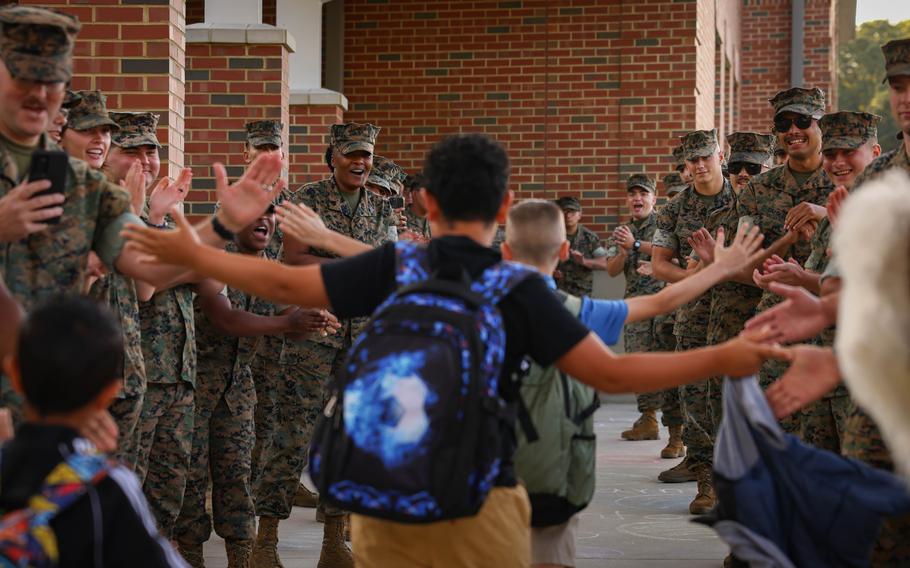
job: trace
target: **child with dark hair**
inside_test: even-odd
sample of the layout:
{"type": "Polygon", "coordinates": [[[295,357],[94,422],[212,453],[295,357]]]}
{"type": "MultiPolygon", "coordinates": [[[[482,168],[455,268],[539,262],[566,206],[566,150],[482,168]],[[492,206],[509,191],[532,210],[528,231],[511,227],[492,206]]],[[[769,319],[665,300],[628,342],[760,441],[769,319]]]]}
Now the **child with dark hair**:
{"type": "Polygon", "coordinates": [[[0,450],[0,525],[0,557],[25,559],[27,565],[38,565],[41,559],[63,567],[140,566],[186,566],[169,544],[159,536],[136,477],[129,470],[111,461],[78,433],[113,401],[121,385],[123,362],[122,330],[111,313],[95,301],[80,297],[59,297],[32,311],[21,327],[16,351],[4,359],[4,370],[16,390],[24,396],[24,420],[15,437],[0,450]],[[29,546],[27,551],[7,535],[14,534],[19,526],[29,546]],[[39,511],[32,509],[36,495],[46,500],[39,511]],[[25,517],[29,524],[15,525],[25,517]]]}

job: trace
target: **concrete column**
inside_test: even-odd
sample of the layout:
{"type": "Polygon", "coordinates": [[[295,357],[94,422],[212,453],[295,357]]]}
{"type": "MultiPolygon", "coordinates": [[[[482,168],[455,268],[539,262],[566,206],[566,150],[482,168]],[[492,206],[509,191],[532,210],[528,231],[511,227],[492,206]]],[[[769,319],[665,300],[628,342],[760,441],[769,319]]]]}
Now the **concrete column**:
{"type": "Polygon", "coordinates": [[[290,67],[289,86],[292,93],[322,88],[322,5],[328,0],[277,0],[277,22],[282,24],[297,41],[297,50],[290,55],[290,67]]]}
{"type": "Polygon", "coordinates": [[[262,0],[205,0],[205,23],[210,24],[262,24],[262,0]]]}

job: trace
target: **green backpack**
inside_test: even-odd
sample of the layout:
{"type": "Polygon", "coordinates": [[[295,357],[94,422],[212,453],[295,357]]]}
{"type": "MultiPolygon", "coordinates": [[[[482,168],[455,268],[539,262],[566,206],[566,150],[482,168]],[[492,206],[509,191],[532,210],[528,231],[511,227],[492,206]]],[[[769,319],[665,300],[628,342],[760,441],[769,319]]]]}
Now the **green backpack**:
{"type": "MultiPolygon", "coordinates": [[[[518,446],[514,458],[517,475],[524,482],[532,504],[532,527],[545,527],[563,523],[590,503],[594,493],[596,446],[593,415],[601,403],[596,390],[564,374],[554,366],[543,368],[533,362],[525,361],[518,405],[518,446]]],[[[566,308],[577,317],[581,309],[581,298],[557,292],[566,308]]]]}

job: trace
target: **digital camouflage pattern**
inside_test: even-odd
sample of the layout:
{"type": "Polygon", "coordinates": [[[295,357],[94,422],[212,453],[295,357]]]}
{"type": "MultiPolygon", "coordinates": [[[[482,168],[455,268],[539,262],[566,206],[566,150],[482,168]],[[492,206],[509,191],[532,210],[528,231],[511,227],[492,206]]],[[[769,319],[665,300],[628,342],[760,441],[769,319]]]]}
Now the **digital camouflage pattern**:
{"type": "Polygon", "coordinates": [[[669,198],[685,189],[688,185],[682,178],[680,174],[676,172],[663,176],[663,181],[667,197],[669,198]]]}
{"type": "Polygon", "coordinates": [[[143,486],[143,491],[148,501],[161,535],[168,539],[173,537],[175,525],[181,509],[187,480],[192,447],[195,411],[193,386],[185,381],[174,384],[149,383],[144,399],[139,425],[140,437],[135,471],[143,486]]]}
{"type": "MultiPolygon", "coordinates": [[[[638,274],[637,269],[640,262],[651,262],[651,255],[640,252],[629,252],[624,264],[623,271],[625,278],[625,287],[624,298],[639,296],[657,293],[664,287],[665,283],[650,276],[645,276],[638,274]]],[[[657,220],[658,214],[653,213],[642,220],[633,220],[627,226],[635,239],[645,242],[652,242],[658,226],[657,220]]],[[[612,258],[620,254],[620,246],[611,235],[606,242],[606,258],[612,258]]],[[[629,325],[624,328],[628,331],[629,325]]]]}
{"type": "MultiPolygon", "coordinates": [[[[264,469],[273,463],[269,455],[275,433],[285,425],[276,424],[277,418],[276,410],[278,386],[284,379],[284,370],[280,362],[284,338],[277,336],[261,337],[257,355],[250,365],[256,392],[256,404],[254,412],[255,440],[252,456],[251,471],[251,486],[253,490],[254,505],[260,501],[260,480],[264,469]]],[[[254,304],[253,310],[257,309],[254,304]]]]}
{"type": "Polygon", "coordinates": [[[716,128],[709,130],[696,130],[688,133],[680,138],[681,142],[683,158],[687,160],[693,160],[700,157],[706,157],[712,155],[718,150],[719,146],[716,128]]]}
{"type": "Polygon", "coordinates": [[[116,122],[120,130],[112,135],[112,143],[123,148],[132,148],[147,145],[162,147],[157,138],[156,131],[160,115],[149,112],[110,112],[109,116],[116,122]]]}
{"type": "MultiPolygon", "coordinates": [[[[575,296],[590,296],[593,291],[593,271],[573,261],[570,257],[567,261],[559,262],[557,269],[563,275],[557,282],[558,289],[575,296]]],[[[607,253],[606,249],[602,246],[600,238],[593,232],[579,224],[574,235],[567,235],[571,250],[576,250],[582,253],[584,257],[589,259],[604,257],[607,253]]]]}
{"type": "Polygon", "coordinates": [[[141,345],[148,383],[173,384],[184,382],[191,386],[195,385],[196,365],[196,343],[193,307],[194,285],[184,284],[154,294],[148,302],[139,302],[139,309],[141,328],[141,345]]]}
{"type": "Polygon", "coordinates": [[[893,77],[910,75],[910,38],[900,38],[902,39],[892,40],[881,47],[884,56],[886,73],[885,82],[889,78],[893,77]]]}
{"type": "Polygon", "coordinates": [[[776,136],[769,134],[763,134],[752,132],[734,132],[727,135],[726,140],[730,147],[729,162],[743,162],[763,165],[771,162],[776,146],[776,136]]]}
{"type": "Polygon", "coordinates": [[[657,194],[657,190],[655,181],[645,174],[631,174],[627,180],[626,185],[627,191],[637,188],[645,189],[653,194],[657,194]]]}
{"type": "Polygon", "coordinates": [[[674,168],[678,169],[685,166],[685,158],[683,148],[681,144],[673,148],[672,154],[674,163],[674,168]]]}
{"type": "Polygon", "coordinates": [[[82,26],[76,17],[61,12],[29,6],[7,5],[0,8],[0,23],[2,23],[2,35],[0,35],[0,57],[13,77],[28,80],[51,83],[58,82],[68,82],[72,76],[72,54],[76,36],[82,26]]]}
{"type": "Polygon", "coordinates": [[[810,88],[794,87],[779,92],[772,98],[768,100],[773,107],[775,116],[784,112],[793,112],[799,114],[816,118],[820,118],[824,113],[826,101],[825,93],[817,87],[810,88]]]}
{"type": "Polygon", "coordinates": [[[401,168],[390,159],[380,156],[373,156],[373,165],[367,183],[377,185],[386,189],[393,194],[398,195],[402,194],[402,185],[399,179],[402,173],[401,168]]]}
{"type": "Polygon", "coordinates": [[[420,217],[412,211],[410,207],[406,207],[403,212],[405,218],[407,231],[411,232],[417,235],[419,239],[427,241],[432,238],[430,225],[428,219],[424,217],[420,217]]]}
{"type": "Polygon", "coordinates": [[[255,149],[265,145],[271,145],[279,148],[282,147],[282,136],[283,124],[277,120],[259,120],[247,122],[245,126],[248,144],[255,149]]]}
{"type": "MultiPolygon", "coordinates": [[[[717,402],[721,391],[714,378],[680,386],[679,390],[682,413],[687,418],[682,436],[684,444],[687,448],[686,454],[690,470],[699,466],[713,463],[714,440],[716,435],[716,416],[720,407],[717,402]]],[[[705,347],[707,342],[702,338],[688,337],[676,335],[676,351],[682,352],[705,347]]]]}
{"type": "Polygon", "coordinates": [[[822,151],[837,149],[843,149],[852,150],[860,147],[872,138],[877,138],[877,126],[881,120],[880,116],[864,112],[841,111],[824,115],[818,122],[822,135],[822,151]]]}
{"type": "Polygon", "coordinates": [[[334,124],[331,128],[331,145],[337,149],[343,154],[347,154],[356,151],[365,151],[373,154],[377,135],[381,129],[371,124],[344,123],[342,124],[334,124]]]}
{"type": "Polygon", "coordinates": [[[87,130],[100,126],[110,126],[113,132],[120,129],[119,125],[109,117],[106,105],[106,97],[101,91],[95,90],[77,91],[75,101],[70,107],[67,122],[67,128],[79,131],[87,130]]]}
{"type": "MultiPolygon", "coordinates": [[[[683,412],[681,397],[681,387],[671,387],[656,394],[648,393],[643,400],[646,406],[642,407],[642,399],[638,399],[640,411],[647,409],[657,408],[656,401],[660,401],[659,407],[661,411],[661,421],[664,426],[683,426],[686,422],[686,418],[683,412]]],[[[654,318],[653,335],[654,340],[652,351],[659,352],[673,352],[676,348],[676,338],[673,334],[675,323],[675,312],[654,318]]]]}

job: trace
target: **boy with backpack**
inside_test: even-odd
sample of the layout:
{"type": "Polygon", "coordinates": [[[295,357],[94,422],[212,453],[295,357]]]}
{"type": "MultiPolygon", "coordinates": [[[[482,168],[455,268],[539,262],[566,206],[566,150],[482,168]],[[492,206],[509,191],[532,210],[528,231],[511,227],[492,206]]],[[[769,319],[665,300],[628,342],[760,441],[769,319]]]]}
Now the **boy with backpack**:
{"type": "MultiPolygon", "coordinates": [[[[684,353],[617,356],[563,307],[537,272],[516,263],[503,263],[499,254],[488,248],[514,197],[507,191],[508,159],[502,147],[482,134],[447,137],[430,150],[423,169],[427,182],[423,192],[434,237],[426,248],[408,242],[390,243],[354,257],[320,265],[288,266],[225,253],[200,243],[187,221],[178,214],[179,230],[165,233],[130,225],[124,232],[138,250],[162,261],[189,267],[228,284],[283,304],[330,308],[339,318],[375,314],[334,383],[310,452],[310,470],[323,496],[352,514],[352,540],[358,567],[466,566],[527,567],[530,563],[530,503],[514,472],[514,403],[518,393],[510,380],[527,354],[542,366],[553,366],[603,391],[626,392],[655,390],[717,374],[743,376],[754,372],[766,358],[787,356],[783,349],[758,343],[759,336],[741,337],[719,346],[684,353]]],[[[335,232],[309,244],[331,250],[354,250],[358,244],[335,232]]]]}
{"type": "MultiPolygon", "coordinates": [[[[544,367],[531,363],[521,375],[520,396],[518,400],[518,447],[515,454],[516,472],[528,491],[532,506],[532,565],[538,568],[574,567],[578,513],[590,503],[594,492],[596,440],[594,433],[593,414],[599,406],[599,397],[595,390],[569,377],[554,367],[544,367]]],[[[715,246],[715,265],[656,293],[619,300],[595,300],[559,292],[550,274],[569,253],[562,212],[554,203],[541,200],[529,200],[509,209],[502,258],[532,266],[541,274],[566,308],[608,345],[616,344],[624,325],[666,313],[697,297],[710,287],[740,271],[751,255],[760,249],[761,238],[755,227],[750,231],[740,230],[730,247],[715,246]]]]}
{"type": "Polygon", "coordinates": [[[15,437],[0,449],[0,562],[5,559],[17,566],[103,567],[112,566],[185,567],[184,561],[158,533],[135,474],[102,454],[78,432],[114,399],[120,387],[123,358],[123,341],[120,327],[111,313],[92,299],[80,297],[58,297],[35,309],[22,325],[16,351],[4,360],[4,371],[25,401],[25,420],[15,437]]]}

